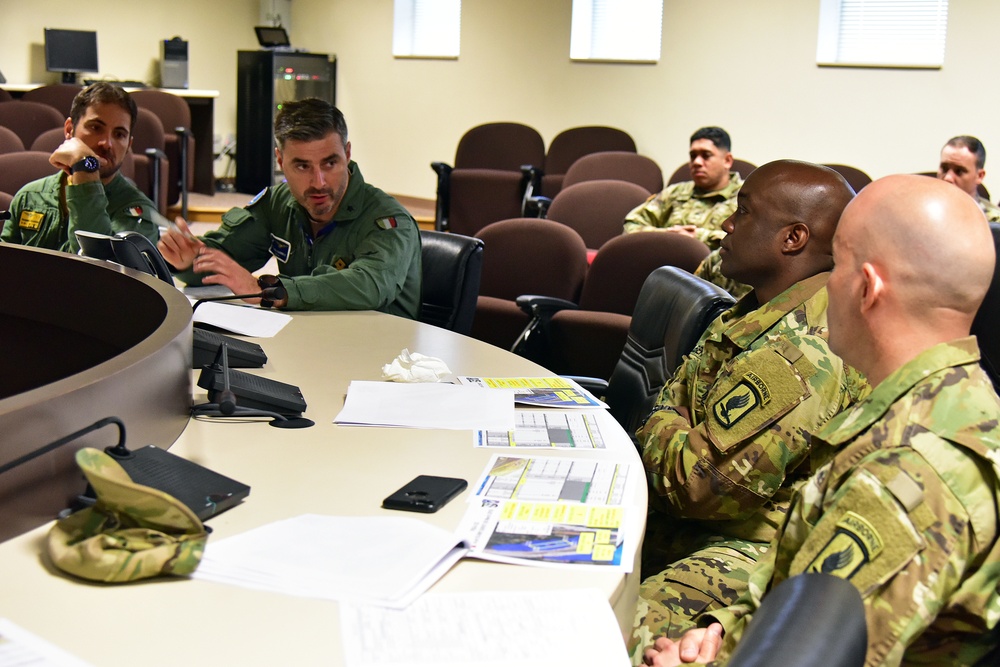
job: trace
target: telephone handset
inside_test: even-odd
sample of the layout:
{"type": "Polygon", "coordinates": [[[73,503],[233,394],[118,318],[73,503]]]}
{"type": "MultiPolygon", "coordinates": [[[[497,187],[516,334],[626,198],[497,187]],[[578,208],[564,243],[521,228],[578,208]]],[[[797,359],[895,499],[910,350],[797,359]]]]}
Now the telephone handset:
{"type": "Polygon", "coordinates": [[[75,234],[80,244],[82,254],[89,257],[111,261],[122,265],[157,277],[173,286],[173,278],[168,265],[154,244],[137,231],[119,232],[113,236],[78,230],[75,234]]]}

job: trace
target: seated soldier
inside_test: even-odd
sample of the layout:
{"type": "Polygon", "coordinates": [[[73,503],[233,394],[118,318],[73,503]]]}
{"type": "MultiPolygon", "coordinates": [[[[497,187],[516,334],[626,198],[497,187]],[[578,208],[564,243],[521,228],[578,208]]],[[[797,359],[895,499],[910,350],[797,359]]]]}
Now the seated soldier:
{"type": "MultiPolygon", "coordinates": [[[[392,197],[366,182],[352,158],[345,116],[330,103],[312,98],[283,104],[275,118],[276,158],[286,182],[262,190],[245,208],[233,208],[224,215],[221,229],[209,232],[201,239],[195,238],[182,218],[164,235],[158,247],[166,260],[179,271],[178,278],[189,285],[222,284],[237,294],[257,294],[263,287],[282,286],[287,290],[287,297],[264,304],[296,310],[376,310],[414,319],[419,315],[421,291],[421,246],[418,225],[404,207],[392,197]],[[281,276],[253,276],[273,255],[278,261],[281,276]]],[[[259,297],[245,301],[259,303],[259,297]]]]}
{"type": "Polygon", "coordinates": [[[0,241],[76,253],[80,248],[74,232],[80,230],[109,235],[124,231],[137,231],[155,243],[159,237],[159,227],[168,222],[155,209],[154,203],[122,175],[119,169],[131,149],[132,132],[138,113],[135,103],[123,89],[113,84],[101,82],[85,87],[73,100],[70,117],[64,122],[65,140],[52,154],[50,161],[59,171],[50,176],[27,184],[16,193],[9,209],[11,218],[4,223],[0,241]]]}
{"type": "MultiPolygon", "coordinates": [[[[753,573],[750,584],[734,605],[694,620],[701,627],[687,632],[679,642],[660,637],[645,653],[646,664],[665,665],[711,661],[724,665],[768,590],[792,575],[818,571],[845,578],[858,588],[864,602],[868,641],[865,665],[976,665],[996,647],[1000,604],[1000,545],[997,518],[1000,507],[1000,402],[979,362],[979,351],[969,329],[994,275],[995,248],[981,210],[959,190],[917,175],[885,177],[865,187],[845,211],[834,240],[836,267],[830,279],[830,348],[865,373],[874,388],[869,397],[833,419],[815,438],[814,450],[834,450],[833,458],[796,491],[767,556],[753,573]]],[[[836,628],[817,627],[816,632],[836,632],[836,628]]]]}
{"type": "Polygon", "coordinates": [[[628,214],[625,219],[624,233],[651,231],[666,231],[688,235],[700,240],[714,250],[725,235],[721,228],[722,222],[730,216],[736,207],[736,194],[742,184],[739,173],[730,170],[733,163],[730,136],[720,127],[705,127],[696,131],[690,138],[690,165],[692,180],[670,185],[628,214]]]}
{"type": "Polygon", "coordinates": [[[937,177],[955,185],[974,198],[990,222],[1000,222],[1000,209],[985,198],[979,196],[978,188],[985,176],[985,164],[986,154],[984,145],[975,137],[964,135],[951,138],[942,149],[937,177]]]}
{"type": "Polygon", "coordinates": [[[740,190],[736,212],[722,224],[727,234],[721,245],[722,273],[754,287],[752,291],[712,323],[658,399],[658,406],[637,434],[653,496],[643,551],[643,584],[630,648],[636,664],[655,636],[669,633],[676,614],[684,624],[692,615],[731,604],[746,586],[748,575],[764,552],[787,508],[792,487],[807,478],[817,461],[810,448],[809,436],[859,397],[867,385],[827,348],[826,283],[833,265],[831,243],[839,215],[854,194],[842,176],[826,167],[783,159],[755,169],[740,190]]]}

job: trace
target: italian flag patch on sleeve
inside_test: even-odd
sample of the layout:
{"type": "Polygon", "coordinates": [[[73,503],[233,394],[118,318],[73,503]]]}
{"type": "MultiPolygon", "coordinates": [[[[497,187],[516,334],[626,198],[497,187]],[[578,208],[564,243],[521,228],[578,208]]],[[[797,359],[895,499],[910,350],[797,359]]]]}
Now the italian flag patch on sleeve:
{"type": "Polygon", "coordinates": [[[375,223],[379,228],[387,230],[397,227],[397,222],[395,217],[385,217],[376,220],[375,223]]]}

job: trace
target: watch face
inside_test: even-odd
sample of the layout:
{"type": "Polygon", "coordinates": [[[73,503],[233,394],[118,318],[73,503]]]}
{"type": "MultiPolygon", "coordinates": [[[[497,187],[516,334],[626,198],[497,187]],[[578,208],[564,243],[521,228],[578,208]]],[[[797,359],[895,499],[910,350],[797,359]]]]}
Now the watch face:
{"type": "Polygon", "coordinates": [[[87,156],[82,159],[73,166],[71,171],[74,173],[82,171],[92,173],[98,171],[100,164],[98,159],[93,156],[87,156]]]}

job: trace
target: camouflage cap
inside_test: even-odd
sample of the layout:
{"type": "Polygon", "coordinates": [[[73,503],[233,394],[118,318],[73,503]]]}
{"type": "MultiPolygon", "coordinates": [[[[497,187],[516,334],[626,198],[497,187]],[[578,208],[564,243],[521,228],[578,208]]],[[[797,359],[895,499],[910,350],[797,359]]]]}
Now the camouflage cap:
{"type": "Polygon", "coordinates": [[[105,452],[90,447],[77,451],[76,461],[94,489],[97,499],[95,505],[58,520],[48,534],[46,544],[48,554],[56,567],[81,578],[107,582],[127,582],[164,574],[184,575],[193,572],[200,562],[208,534],[198,517],[184,504],[162,491],[134,483],[123,468],[105,452]]]}

